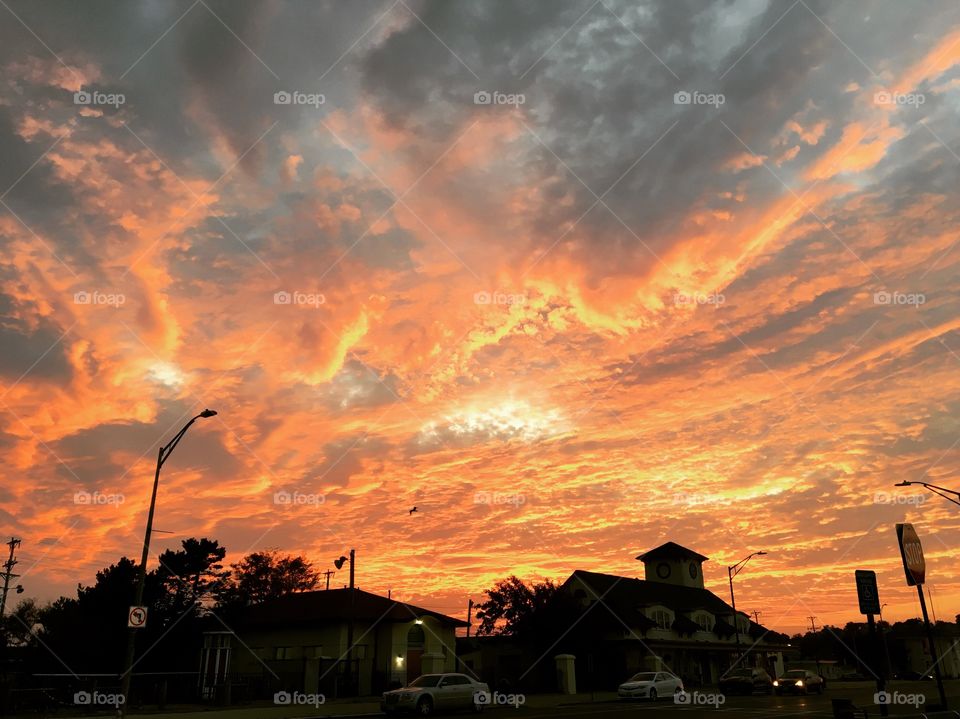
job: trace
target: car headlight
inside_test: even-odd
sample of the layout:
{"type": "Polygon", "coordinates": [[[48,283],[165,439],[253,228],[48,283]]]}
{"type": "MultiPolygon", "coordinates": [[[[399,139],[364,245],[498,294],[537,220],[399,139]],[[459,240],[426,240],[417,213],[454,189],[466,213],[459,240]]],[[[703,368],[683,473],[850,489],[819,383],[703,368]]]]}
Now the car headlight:
{"type": "Polygon", "coordinates": [[[803,680],[798,680],[795,682],[795,686],[802,687],[804,686],[804,684],[803,680]]]}
{"type": "Polygon", "coordinates": [[[774,680],[773,682],[773,686],[780,686],[780,684],[778,680],[774,680]]]}

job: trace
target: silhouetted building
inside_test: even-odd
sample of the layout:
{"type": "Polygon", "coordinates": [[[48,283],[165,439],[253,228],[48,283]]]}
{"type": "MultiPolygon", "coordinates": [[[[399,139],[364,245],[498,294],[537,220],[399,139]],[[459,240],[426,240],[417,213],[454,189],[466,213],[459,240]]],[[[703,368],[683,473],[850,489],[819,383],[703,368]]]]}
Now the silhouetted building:
{"type": "Polygon", "coordinates": [[[531,689],[556,689],[554,655],[574,654],[578,691],[611,690],[634,673],[645,670],[674,672],[691,686],[716,684],[721,674],[734,663],[737,653],[735,621],[739,628],[741,650],[747,653],[743,665],[764,667],[773,677],[783,673],[783,654],[788,648],[781,635],[770,636],[766,628],[750,620],[744,612],[735,613],[729,604],[704,587],[702,565],[708,558],[671,541],[641,555],[645,570],[645,580],[577,569],[562,585],[557,603],[564,606],[554,629],[549,629],[543,643],[534,638],[484,637],[458,641],[458,654],[465,665],[494,687],[516,686],[531,689]]]}
{"type": "Polygon", "coordinates": [[[228,695],[262,696],[281,690],[323,694],[330,698],[351,693],[346,685],[346,676],[352,676],[356,694],[371,695],[425,673],[455,671],[455,629],[467,626],[465,621],[357,589],[352,604],[349,588],[291,594],[247,609],[232,631],[207,631],[202,655],[200,685],[206,699],[221,696],[229,685],[228,695]],[[350,672],[347,666],[349,624],[353,618],[353,666],[350,672]]]}

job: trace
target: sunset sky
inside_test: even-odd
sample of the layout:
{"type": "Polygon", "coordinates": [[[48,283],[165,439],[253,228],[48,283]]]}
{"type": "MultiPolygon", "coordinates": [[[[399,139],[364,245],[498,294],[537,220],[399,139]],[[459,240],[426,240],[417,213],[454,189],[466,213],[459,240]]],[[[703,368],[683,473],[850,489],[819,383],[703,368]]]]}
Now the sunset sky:
{"type": "Polygon", "coordinates": [[[960,488],[960,121],[960,6],[956,2],[692,1],[665,0],[246,2],[220,0],[74,3],[1,0],[0,16],[0,533],[23,538],[18,569],[28,596],[52,600],[124,555],[138,557],[158,447],[205,406],[220,414],[196,423],[163,469],[153,556],[192,535],[220,539],[233,561],[255,549],[305,554],[321,570],[355,546],[358,586],[460,616],[500,577],[565,579],[575,568],[642,577],[638,554],[670,539],[708,556],[706,585],[728,599],[726,565],[764,549],[737,580],[737,605],[781,632],[857,618],[854,569],[876,569],[887,620],[918,616],[917,592],[905,585],[893,525],[913,521],[924,544],[935,612],[950,621],[960,610],[960,508],[899,480],[920,480],[960,488]]]}

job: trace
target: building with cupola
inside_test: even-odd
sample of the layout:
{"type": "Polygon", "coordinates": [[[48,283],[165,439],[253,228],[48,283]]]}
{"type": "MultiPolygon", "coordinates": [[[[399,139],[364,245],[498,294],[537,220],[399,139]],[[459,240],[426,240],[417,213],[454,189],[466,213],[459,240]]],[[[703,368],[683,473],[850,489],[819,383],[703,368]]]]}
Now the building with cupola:
{"type": "Polygon", "coordinates": [[[746,654],[742,664],[765,668],[773,677],[783,673],[783,653],[788,649],[781,635],[773,634],[741,611],[735,612],[727,601],[705,588],[703,566],[708,557],[673,542],[667,542],[637,556],[644,566],[644,579],[577,570],[561,586],[586,610],[600,614],[606,627],[604,638],[621,664],[623,675],[642,670],[670,671],[694,686],[715,684],[742,651],[746,654]]]}
{"type": "MultiPolygon", "coordinates": [[[[577,569],[561,585],[554,614],[538,633],[544,636],[519,642],[509,637],[480,638],[463,642],[460,654],[466,665],[493,686],[552,687],[556,674],[574,672],[577,691],[609,691],[639,671],[668,671],[679,676],[687,687],[711,686],[744,655],[737,667],[763,667],[774,677],[783,674],[786,636],[770,632],[705,587],[703,569],[708,557],[669,541],[637,556],[644,566],[644,579],[577,569]]],[[[749,603],[749,593],[742,588],[743,598],[749,603]]]]}

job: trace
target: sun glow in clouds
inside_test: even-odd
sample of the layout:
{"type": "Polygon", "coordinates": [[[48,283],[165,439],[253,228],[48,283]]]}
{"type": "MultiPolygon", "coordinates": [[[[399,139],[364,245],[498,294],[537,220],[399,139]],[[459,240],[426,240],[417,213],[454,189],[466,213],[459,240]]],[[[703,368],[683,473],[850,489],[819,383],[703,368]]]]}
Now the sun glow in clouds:
{"type": "Polygon", "coordinates": [[[541,410],[524,401],[509,400],[493,406],[459,411],[444,417],[442,421],[431,422],[424,426],[417,439],[420,445],[451,444],[459,445],[480,443],[492,440],[505,441],[516,440],[529,443],[561,434],[568,429],[560,411],[555,409],[541,410]]]}

